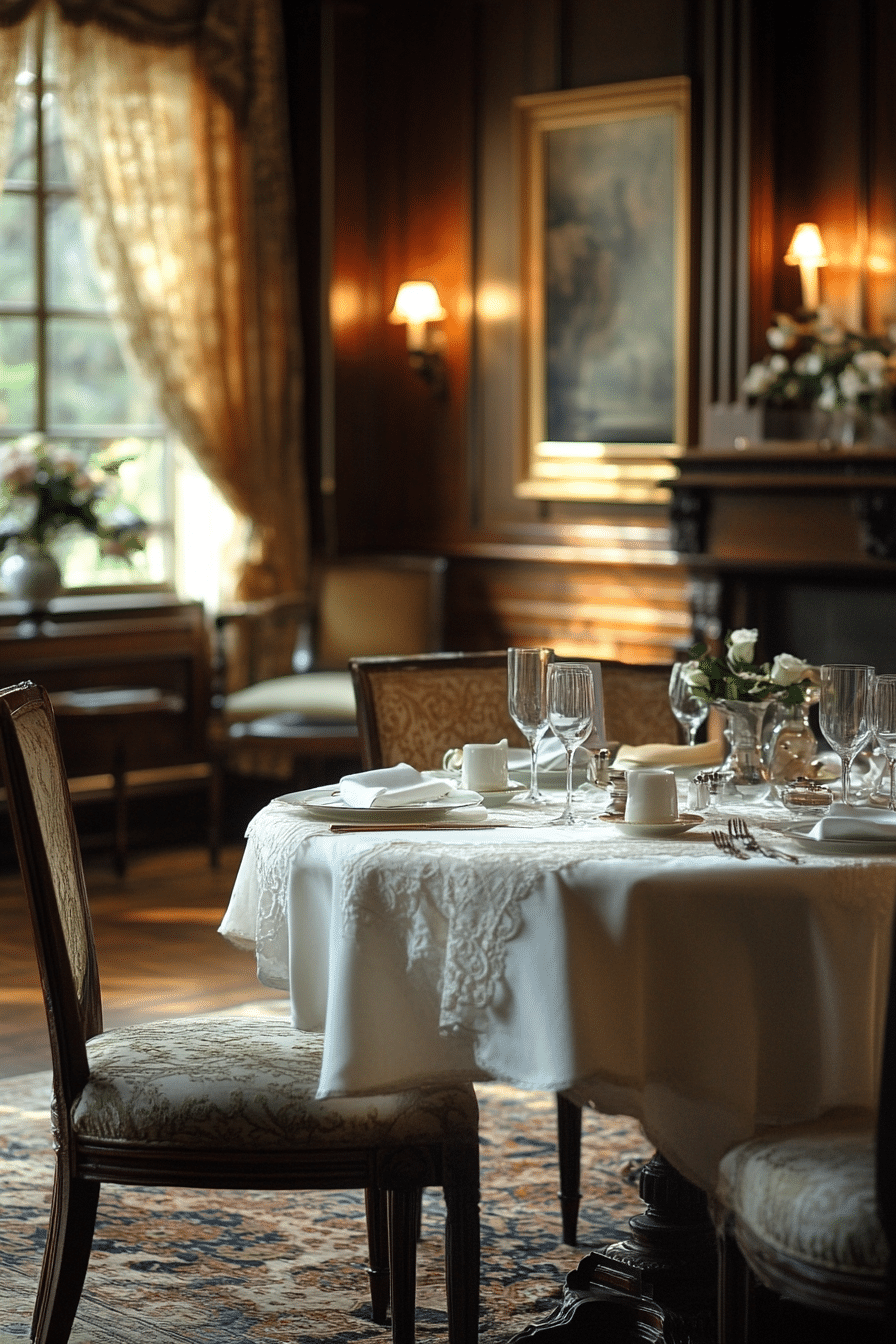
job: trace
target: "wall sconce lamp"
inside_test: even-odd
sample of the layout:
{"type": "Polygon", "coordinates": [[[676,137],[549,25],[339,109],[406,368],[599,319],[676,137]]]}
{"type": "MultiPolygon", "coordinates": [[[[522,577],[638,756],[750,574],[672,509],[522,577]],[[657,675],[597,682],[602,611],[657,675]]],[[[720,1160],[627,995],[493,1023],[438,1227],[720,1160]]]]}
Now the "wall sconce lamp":
{"type": "Polygon", "coordinates": [[[784,259],[785,263],[799,266],[802,292],[802,304],[804,309],[811,312],[817,311],[820,299],[818,268],[828,264],[825,248],[817,225],[810,223],[801,223],[796,229],[784,259]]]}
{"type": "Polygon", "coordinates": [[[389,315],[389,321],[395,324],[405,323],[407,347],[411,366],[428,384],[434,396],[444,396],[447,391],[447,375],[444,358],[445,340],[443,330],[432,331],[431,324],[440,322],[447,316],[434,285],[427,281],[402,282],[399,288],[393,309],[389,315]]]}

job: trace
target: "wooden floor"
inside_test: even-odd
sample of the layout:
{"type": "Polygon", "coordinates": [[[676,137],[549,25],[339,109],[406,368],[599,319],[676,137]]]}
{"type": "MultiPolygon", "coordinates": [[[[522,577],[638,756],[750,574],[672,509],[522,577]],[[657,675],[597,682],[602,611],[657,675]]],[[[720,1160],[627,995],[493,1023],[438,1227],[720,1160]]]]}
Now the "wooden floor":
{"type": "MultiPolygon", "coordinates": [[[[218,870],[209,868],[207,850],[196,848],[134,857],[126,875],[120,879],[100,856],[86,864],[86,871],[101,979],[105,1026],[110,1027],[166,1016],[177,1016],[234,1006],[251,1000],[284,997],[258,984],[253,955],[231,947],[216,931],[228,901],[242,850],[235,846],[224,850],[218,870]]],[[[47,1030],[24,894],[18,874],[0,874],[0,1078],[50,1068],[47,1030]]]]}

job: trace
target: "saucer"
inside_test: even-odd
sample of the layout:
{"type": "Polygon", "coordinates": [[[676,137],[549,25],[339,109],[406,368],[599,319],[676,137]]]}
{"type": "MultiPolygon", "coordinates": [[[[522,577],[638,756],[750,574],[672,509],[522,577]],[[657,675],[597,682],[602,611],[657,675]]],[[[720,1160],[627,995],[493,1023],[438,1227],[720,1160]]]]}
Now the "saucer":
{"type": "Polygon", "coordinates": [[[528,785],[510,779],[506,789],[500,790],[477,790],[486,808],[495,808],[504,806],[516,798],[527,792],[528,785]]]}
{"type": "Polygon", "coordinates": [[[704,817],[694,814],[682,814],[674,821],[651,823],[628,822],[612,814],[602,814],[599,820],[615,824],[623,833],[640,838],[661,838],[677,836],[703,823],[704,817]]]}

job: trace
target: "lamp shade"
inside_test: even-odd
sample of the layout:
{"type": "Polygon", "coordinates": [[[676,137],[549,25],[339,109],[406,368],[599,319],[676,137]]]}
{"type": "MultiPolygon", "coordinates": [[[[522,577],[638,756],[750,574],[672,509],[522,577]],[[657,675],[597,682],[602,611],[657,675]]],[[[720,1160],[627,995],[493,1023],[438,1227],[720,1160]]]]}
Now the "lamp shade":
{"type": "Polygon", "coordinates": [[[794,265],[824,266],[828,264],[825,248],[817,225],[810,223],[802,223],[797,226],[784,259],[787,264],[794,265]]]}
{"type": "Polygon", "coordinates": [[[390,322],[418,324],[433,321],[440,321],[446,317],[446,312],[442,306],[435,286],[430,282],[424,281],[402,282],[399,288],[393,309],[389,316],[390,322]]]}

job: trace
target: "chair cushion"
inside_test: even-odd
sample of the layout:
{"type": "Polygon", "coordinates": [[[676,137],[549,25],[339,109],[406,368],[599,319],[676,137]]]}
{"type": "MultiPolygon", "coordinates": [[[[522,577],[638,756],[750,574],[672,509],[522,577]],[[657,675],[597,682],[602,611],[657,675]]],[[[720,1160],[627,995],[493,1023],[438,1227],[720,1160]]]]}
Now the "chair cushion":
{"type": "Polygon", "coordinates": [[[838,1123],[832,1127],[822,1124],[782,1138],[755,1139],[728,1152],[720,1163],[719,1199],[735,1216],[735,1233],[740,1226],[752,1237],[777,1252],[828,1271],[884,1275],[889,1251],[875,1205],[874,1131],[866,1124],[838,1123]]]}
{"type": "Polygon", "coordinates": [[[474,1090],[467,1083],[365,1097],[316,1100],[324,1037],[298,1031],[285,1021],[212,1015],[184,1020],[160,1021],[113,1030],[91,1039],[87,1045],[91,1075],[72,1108],[72,1128],[81,1140],[137,1142],[165,1147],[202,1147],[210,1145],[231,1150],[319,1147],[379,1147],[477,1136],[478,1111],[474,1090]]]}
{"type": "Polygon", "coordinates": [[[267,714],[288,712],[302,714],[312,719],[343,720],[349,724],[356,721],[356,705],[350,672],[334,672],[312,672],[281,677],[251,685],[227,696],[224,705],[224,716],[240,719],[248,719],[267,714]]]}

